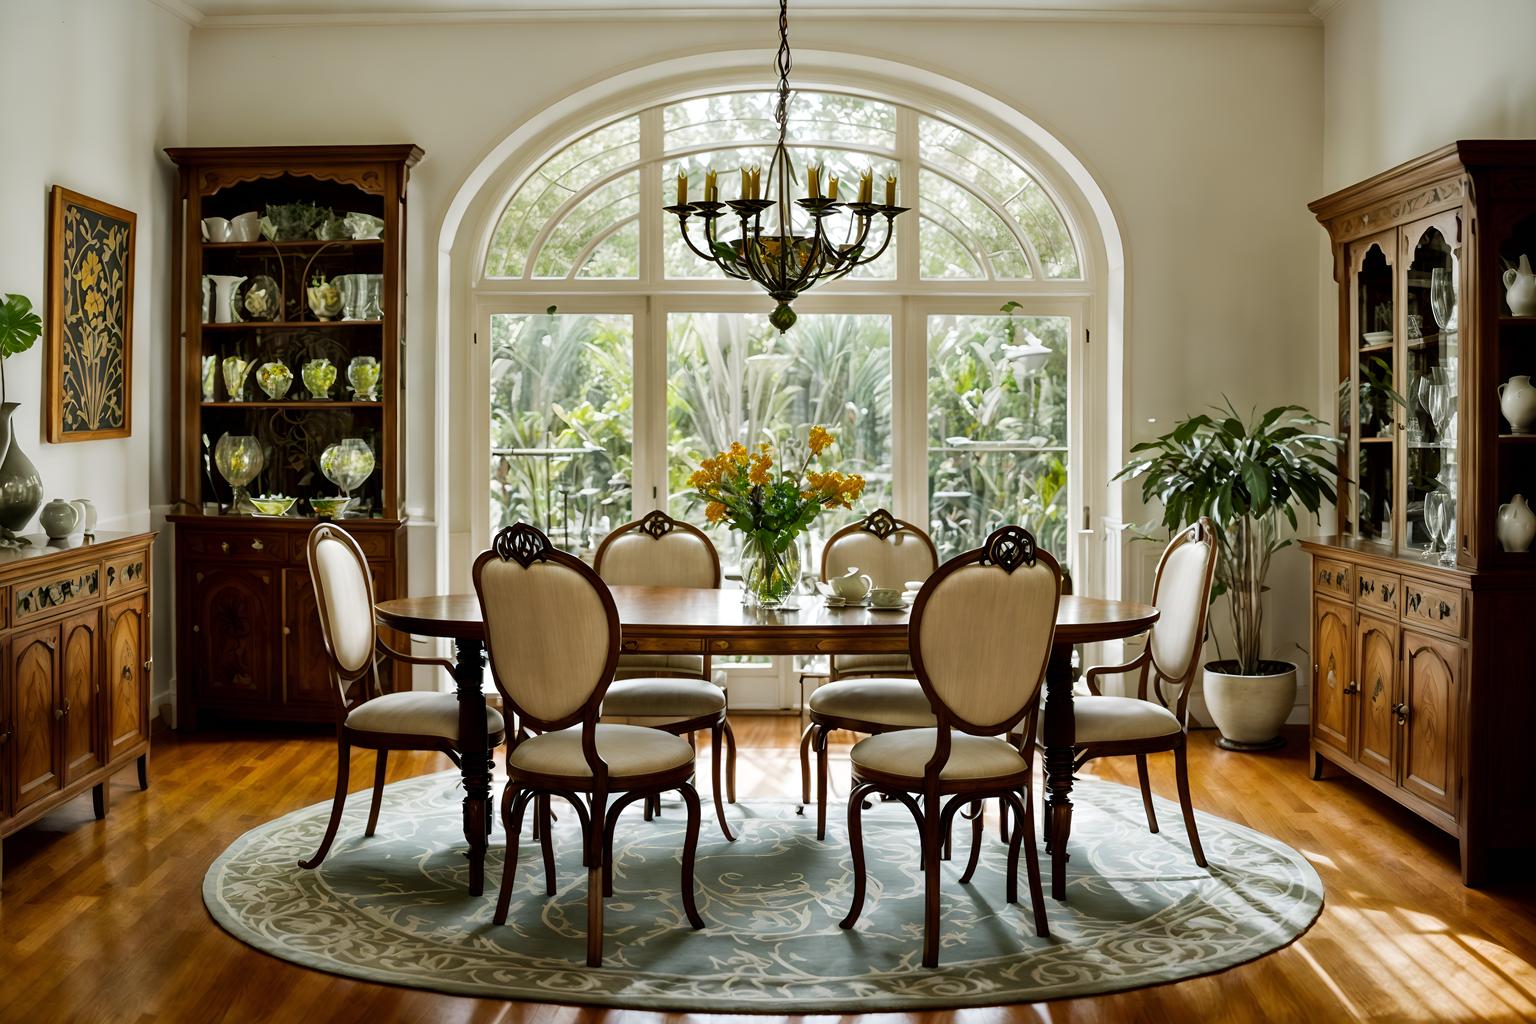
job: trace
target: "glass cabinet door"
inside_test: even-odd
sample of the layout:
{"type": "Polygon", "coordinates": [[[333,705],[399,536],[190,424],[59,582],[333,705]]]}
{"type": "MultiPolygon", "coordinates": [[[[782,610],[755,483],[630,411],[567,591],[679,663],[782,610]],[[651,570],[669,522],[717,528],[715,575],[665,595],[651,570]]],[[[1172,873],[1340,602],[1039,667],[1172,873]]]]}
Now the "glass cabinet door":
{"type": "Polygon", "coordinates": [[[1394,294],[1393,245],[1390,236],[1358,242],[1353,248],[1352,313],[1356,348],[1351,363],[1351,379],[1341,412],[1341,424],[1353,437],[1354,471],[1350,489],[1350,532],[1362,539],[1391,543],[1393,539],[1395,396],[1394,294]]]}
{"type": "Polygon", "coordinates": [[[1400,399],[1404,406],[1405,431],[1403,551],[1454,566],[1458,548],[1457,519],[1459,371],[1458,320],[1459,274],[1457,216],[1450,214],[1415,223],[1403,229],[1401,260],[1405,267],[1401,293],[1403,348],[1400,399]]]}

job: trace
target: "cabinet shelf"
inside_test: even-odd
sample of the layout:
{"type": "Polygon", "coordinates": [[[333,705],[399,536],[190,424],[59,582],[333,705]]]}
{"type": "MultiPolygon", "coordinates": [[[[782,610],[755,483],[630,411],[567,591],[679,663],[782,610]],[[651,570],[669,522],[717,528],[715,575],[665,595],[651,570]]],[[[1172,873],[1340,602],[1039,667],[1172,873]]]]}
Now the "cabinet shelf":
{"type": "Polygon", "coordinates": [[[304,329],[308,330],[344,327],[351,328],[379,327],[383,325],[383,320],[344,320],[324,321],[246,321],[231,323],[201,323],[201,329],[205,331],[231,331],[244,329],[287,330],[304,329]]]}
{"type": "Polygon", "coordinates": [[[1517,434],[1503,433],[1497,436],[1500,443],[1519,444],[1536,444],[1536,434],[1517,434]]]}
{"type": "Polygon", "coordinates": [[[383,246],[383,238],[376,239],[308,240],[278,241],[265,240],[226,242],[200,242],[202,249],[210,251],[258,252],[306,252],[328,247],[347,248],[375,248],[383,246]]]}
{"type": "Polygon", "coordinates": [[[1363,354],[1368,354],[1384,352],[1389,352],[1393,349],[1394,341],[1388,341],[1375,344],[1362,345],[1358,347],[1358,351],[1363,354]]]}
{"type": "Polygon", "coordinates": [[[383,403],[375,401],[315,400],[262,400],[258,401],[216,401],[199,403],[202,409],[356,409],[383,409],[383,403]]]}

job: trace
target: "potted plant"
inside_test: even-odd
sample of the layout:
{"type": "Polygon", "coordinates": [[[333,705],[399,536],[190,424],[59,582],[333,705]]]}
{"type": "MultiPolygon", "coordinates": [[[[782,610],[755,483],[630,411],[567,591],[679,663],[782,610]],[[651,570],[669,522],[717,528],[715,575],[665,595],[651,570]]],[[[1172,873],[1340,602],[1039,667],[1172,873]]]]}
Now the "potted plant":
{"type": "Polygon", "coordinates": [[[1161,504],[1163,525],[1175,532],[1206,514],[1216,525],[1217,562],[1212,599],[1225,598],[1229,607],[1235,654],[1204,665],[1204,694],[1209,712],[1223,735],[1218,745],[1235,750],[1271,749],[1283,743],[1278,732],[1295,701],[1296,665],[1261,656],[1265,583],[1273,555],[1290,544],[1298,523],[1298,509],[1318,518],[1322,503],[1336,500],[1338,439],[1315,431],[1321,422],[1297,406],[1279,406],[1246,423],[1228,401],[1224,410],[1187,418],[1167,434],[1132,447],[1133,458],[1115,478],[1142,478],[1142,500],[1161,504]]]}

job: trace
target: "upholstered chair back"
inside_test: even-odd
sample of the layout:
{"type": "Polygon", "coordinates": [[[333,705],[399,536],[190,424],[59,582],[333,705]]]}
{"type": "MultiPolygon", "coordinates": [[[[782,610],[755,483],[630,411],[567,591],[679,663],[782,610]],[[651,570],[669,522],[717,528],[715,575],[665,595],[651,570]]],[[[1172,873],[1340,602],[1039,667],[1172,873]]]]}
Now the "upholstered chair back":
{"type": "Polygon", "coordinates": [[[1060,567],[1050,555],[1037,549],[1033,536],[1018,526],[1005,526],[992,533],[984,547],[955,557],[930,576],[914,602],[909,629],[912,659],[920,681],[942,722],[974,734],[997,735],[1014,725],[1034,706],[1052,647],[1061,583],[1060,567]]]}
{"type": "Polygon", "coordinates": [[[352,536],[334,524],[322,523],[311,532],[307,545],[307,558],[321,623],[323,641],[338,684],[338,696],[344,709],[347,703],[347,692],[351,683],[372,669],[377,643],[372,580],[363,551],[352,536]]]}
{"type": "Polygon", "coordinates": [[[594,569],[608,585],[660,586],[711,589],[720,586],[721,570],[717,552],[707,536],[696,527],[673,518],[657,509],[639,520],[621,526],[607,536],[599,547],[594,560],[594,569]]]}
{"type": "Polygon", "coordinates": [[[907,580],[925,580],[937,569],[938,559],[934,544],[925,532],[911,523],[897,519],[884,509],[879,509],[862,519],[839,530],[829,538],[823,550],[822,580],[843,575],[852,567],[869,576],[874,587],[903,588],[907,580]]]}
{"type": "Polygon", "coordinates": [[[501,530],[474,564],[473,576],[486,627],[487,648],[494,679],[506,702],[531,726],[543,731],[561,729],[594,715],[612,677],[618,651],[619,628],[616,608],[606,586],[593,570],[571,554],[554,548],[540,530],[522,522],[501,530]]]}
{"type": "Polygon", "coordinates": [[[1189,687],[1185,685],[1192,680],[1203,644],[1217,554],[1210,519],[1202,517],[1200,521],[1179,532],[1165,550],[1158,565],[1152,603],[1159,609],[1159,618],[1150,630],[1148,644],[1151,666],[1159,678],[1159,690],[1163,681],[1185,687],[1178,700],[1178,714],[1182,720],[1189,687]]]}

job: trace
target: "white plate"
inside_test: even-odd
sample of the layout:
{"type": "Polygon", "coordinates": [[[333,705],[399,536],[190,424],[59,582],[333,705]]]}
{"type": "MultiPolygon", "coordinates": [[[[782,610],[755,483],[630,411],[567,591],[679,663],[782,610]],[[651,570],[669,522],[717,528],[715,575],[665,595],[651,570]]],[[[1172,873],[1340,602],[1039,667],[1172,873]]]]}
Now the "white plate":
{"type": "Polygon", "coordinates": [[[908,609],[909,605],[904,602],[896,605],[884,605],[870,604],[869,607],[871,611],[904,611],[908,609]]]}
{"type": "Polygon", "coordinates": [[[1379,331],[1367,332],[1362,335],[1363,343],[1367,345],[1373,345],[1385,343],[1392,339],[1392,331],[1379,331]]]}

